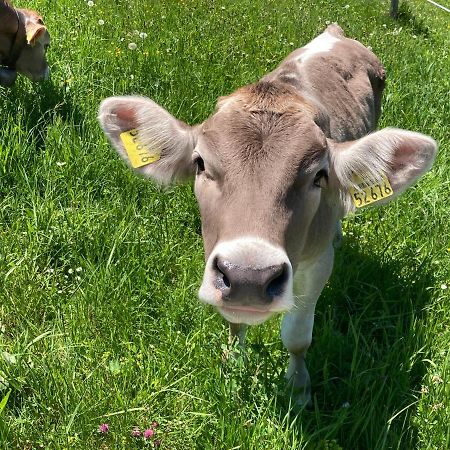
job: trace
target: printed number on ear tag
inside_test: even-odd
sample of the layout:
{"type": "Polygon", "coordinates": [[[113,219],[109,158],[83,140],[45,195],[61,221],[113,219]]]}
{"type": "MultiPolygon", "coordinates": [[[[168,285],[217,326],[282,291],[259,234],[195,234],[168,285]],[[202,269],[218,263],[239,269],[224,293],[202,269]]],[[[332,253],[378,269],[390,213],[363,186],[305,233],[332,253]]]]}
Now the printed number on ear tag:
{"type": "Polygon", "coordinates": [[[354,204],[358,208],[364,207],[368,205],[382,200],[392,195],[393,195],[393,189],[387,177],[383,176],[381,182],[377,184],[368,184],[361,179],[355,175],[354,180],[358,187],[359,188],[350,187],[349,191],[350,191],[354,204]]]}
{"type": "Polygon", "coordinates": [[[120,134],[120,137],[127,153],[131,164],[133,168],[138,168],[155,162],[159,160],[161,156],[160,151],[155,150],[151,150],[139,141],[139,133],[137,129],[133,129],[128,131],[127,131],[120,134]]]}

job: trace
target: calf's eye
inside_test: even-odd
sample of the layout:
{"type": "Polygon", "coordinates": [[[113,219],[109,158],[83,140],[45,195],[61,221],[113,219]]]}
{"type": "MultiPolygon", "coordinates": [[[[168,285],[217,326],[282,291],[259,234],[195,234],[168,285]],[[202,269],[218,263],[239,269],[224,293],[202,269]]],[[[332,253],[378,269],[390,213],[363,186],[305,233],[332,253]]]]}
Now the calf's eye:
{"type": "Polygon", "coordinates": [[[193,161],[196,166],[197,174],[197,175],[205,171],[205,166],[204,161],[200,156],[196,156],[193,161]]]}
{"type": "Polygon", "coordinates": [[[314,186],[321,188],[322,188],[326,187],[328,179],[328,175],[325,169],[321,169],[323,170],[318,171],[314,179],[314,186]]]}

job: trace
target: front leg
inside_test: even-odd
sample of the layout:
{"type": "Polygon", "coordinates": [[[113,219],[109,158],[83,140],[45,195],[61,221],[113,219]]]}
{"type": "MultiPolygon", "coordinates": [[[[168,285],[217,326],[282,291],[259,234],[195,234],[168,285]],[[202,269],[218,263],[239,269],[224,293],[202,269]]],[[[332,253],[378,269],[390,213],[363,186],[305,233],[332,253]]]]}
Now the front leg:
{"type": "Polygon", "coordinates": [[[244,356],[246,331],[249,326],[245,324],[229,323],[229,324],[229,334],[228,345],[234,349],[230,351],[228,347],[222,354],[222,360],[225,361],[231,358],[237,360],[242,356],[244,356]],[[235,348],[234,346],[237,341],[237,345],[235,348]]]}
{"type": "Polygon", "coordinates": [[[286,377],[290,383],[296,396],[296,403],[303,405],[311,403],[310,379],[305,360],[305,356],[311,342],[314,319],[314,314],[316,303],[332,271],[334,252],[331,244],[324,252],[312,261],[305,261],[299,265],[294,277],[294,292],[295,304],[292,310],[285,315],[282,322],[281,335],[283,343],[289,352],[290,358],[286,377]]]}
{"type": "Polygon", "coordinates": [[[231,323],[230,321],[229,326],[230,333],[229,338],[229,342],[230,344],[234,343],[235,340],[238,339],[238,345],[240,349],[243,349],[245,345],[245,341],[246,333],[248,327],[249,326],[245,324],[241,324],[231,323]]]}

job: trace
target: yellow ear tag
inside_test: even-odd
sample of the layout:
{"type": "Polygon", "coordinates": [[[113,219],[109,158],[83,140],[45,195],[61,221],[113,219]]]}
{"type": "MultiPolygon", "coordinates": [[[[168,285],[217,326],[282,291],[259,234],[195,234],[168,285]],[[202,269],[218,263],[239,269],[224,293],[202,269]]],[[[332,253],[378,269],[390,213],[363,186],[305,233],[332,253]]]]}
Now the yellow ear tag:
{"type": "Polygon", "coordinates": [[[383,176],[381,182],[377,184],[368,184],[359,177],[355,175],[354,180],[358,187],[357,189],[352,186],[349,189],[354,203],[357,208],[361,208],[373,203],[383,200],[388,197],[393,195],[393,189],[387,177],[383,176]]]}
{"type": "Polygon", "coordinates": [[[151,150],[147,147],[139,142],[139,133],[137,129],[133,129],[128,131],[120,133],[120,137],[122,142],[128,155],[131,164],[133,168],[138,168],[155,162],[159,160],[161,156],[160,151],[155,150],[151,150]]]}

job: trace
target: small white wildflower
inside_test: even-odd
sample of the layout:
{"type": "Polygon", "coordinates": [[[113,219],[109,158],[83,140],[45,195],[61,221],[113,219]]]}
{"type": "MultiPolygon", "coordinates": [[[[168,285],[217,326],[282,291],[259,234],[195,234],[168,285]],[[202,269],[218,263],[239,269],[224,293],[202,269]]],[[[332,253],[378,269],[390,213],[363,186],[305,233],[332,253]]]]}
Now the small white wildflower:
{"type": "Polygon", "coordinates": [[[437,374],[433,375],[432,380],[432,381],[434,384],[438,384],[443,383],[443,379],[438,375],[437,374]]]}
{"type": "Polygon", "coordinates": [[[225,10],[225,7],[223,6],[220,8],[223,10],[225,10]]]}
{"type": "Polygon", "coordinates": [[[105,24],[104,20],[100,19],[99,18],[98,23],[101,27],[102,26],[105,24]]]}
{"type": "Polygon", "coordinates": [[[416,39],[417,39],[417,36],[416,35],[412,35],[413,38],[416,39]]]}
{"type": "Polygon", "coordinates": [[[87,2],[87,6],[92,7],[94,6],[94,2],[90,0],[90,1],[87,2]]]}
{"type": "Polygon", "coordinates": [[[77,276],[75,277],[76,281],[81,281],[81,277],[79,276],[77,276]]]}
{"type": "Polygon", "coordinates": [[[328,19],[326,22],[325,20],[325,24],[328,25],[331,23],[328,19]]]}
{"type": "Polygon", "coordinates": [[[73,274],[74,270],[71,268],[69,268],[68,271],[69,274],[73,274]]]}
{"type": "Polygon", "coordinates": [[[76,270],[76,272],[81,272],[82,271],[82,267],[77,267],[76,270]]]}
{"type": "Polygon", "coordinates": [[[132,80],[134,80],[134,76],[132,73],[130,76],[131,81],[132,80]]]}
{"type": "Polygon", "coordinates": [[[137,44],[133,42],[132,42],[128,44],[128,49],[133,51],[137,49],[137,44]]]}
{"type": "Polygon", "coordinates": [[[445,290],[449,287],[445,284],[441,284],[441,286],[440,286],[442,290],[445,290]]]}
{"type": "Polygon", "coordinates": [[[371,51],[372,51],[372,47],[371,46],[367,46],[367,49],[371,51]]]}
{"type": "Polygon", "coordinates": [[[440,403],[432,405],[432,411],[436,411],[441,409],[445,406],[444,405],[443,403],[440,403]]]}
{"type": "Polygon", "coordinates": [[[351,5],[347,4],[342,8],[347,9],[351,8],[350,7],[350,6],[351,5]]]}
{"type": "Polygon", "coordinates": [[[147,38],[148,34],[147,36],[147,33],[143,32],[140,32],[139,35],[140,38],[143,39],[147,38]]]}
{"type": "Polygon", "coordinates": [[[66,162],[59,161],[57,163],[56,161],[56,165],[59,167],[62,167],[66,165],[66,162]]]}
{"type": "Polygon", "coordinates": [[[385,28],[388,26],[385,24],[381,25],[385,28]]]}
{"type": "Polygon", "coordinates": [[[62,290],[58,290],[57,292],[58,294],[62,294],[64,292],[62,290]]]}

